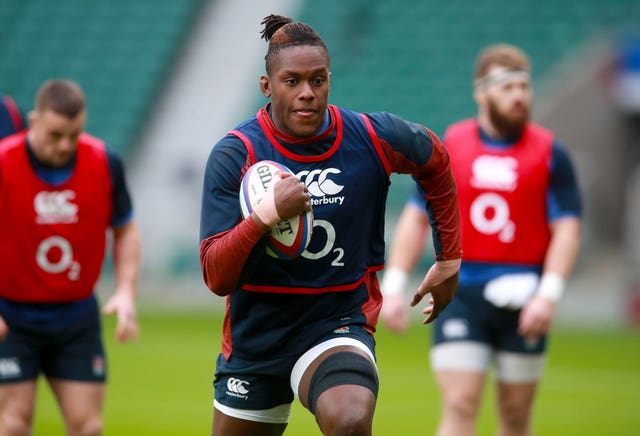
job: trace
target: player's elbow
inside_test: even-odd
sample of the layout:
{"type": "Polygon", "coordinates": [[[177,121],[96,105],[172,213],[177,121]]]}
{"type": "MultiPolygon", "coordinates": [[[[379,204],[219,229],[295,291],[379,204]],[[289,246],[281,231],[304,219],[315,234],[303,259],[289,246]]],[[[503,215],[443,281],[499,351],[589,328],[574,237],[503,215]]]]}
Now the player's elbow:
{"type": "Polygon", "coordinates": [[[226,296],[232,293],[235,288],[235,284],[227,283],[229,281],[224,279],[224,274],[217,274],[215,266],[211,262],[207,262],[206,256],[201,259],[203,279],[208,289],[213,293],[219,296],[226,296]]]}
{"type": "Polygon", "coordinates": [[[208,280],[205,276],[205,283],[209,290],[213,293],[221,297],[224,297],[231,294],[233,292],[233,288],[231,288],[225,287],[215,282],[208,280]]]}
{"type": "Polygon", "coordinates": [[[215,257],[210,249],[212,240],[206,240],[201,243],[200,258],[201,268],[204,282],[209,290],[213,293],[219,296],[226,296],[232,293],[235,287],[226,280],[224,279],[226,274],[220,274],[218,271],[219,268],[215,261],[215,257]]]}

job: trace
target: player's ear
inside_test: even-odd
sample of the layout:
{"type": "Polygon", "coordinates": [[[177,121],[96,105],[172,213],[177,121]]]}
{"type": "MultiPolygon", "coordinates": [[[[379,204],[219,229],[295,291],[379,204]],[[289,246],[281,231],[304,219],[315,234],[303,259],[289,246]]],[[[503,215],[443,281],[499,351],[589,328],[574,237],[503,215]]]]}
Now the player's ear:
{"type": "Polygon", "coordinates": [[[30,126],[34,125],[38,118],[38,112],[35,110],[31,110],[27,115],[27,120],[30,126]]]}
{"type": "Polygon", "coordinates": [[[262,75],[259,82],[261,91],[265,97],[270,98],[271,96],[270,81],[268,76],[264,75],[262,75]]]}
{"type": "Polygon", "coordinates": [[[476,88],[473,93],[473,97],[477,105],[480,106],[484,105],[484,103],[486,99],[486,93],[484,90],[476,88]]]}

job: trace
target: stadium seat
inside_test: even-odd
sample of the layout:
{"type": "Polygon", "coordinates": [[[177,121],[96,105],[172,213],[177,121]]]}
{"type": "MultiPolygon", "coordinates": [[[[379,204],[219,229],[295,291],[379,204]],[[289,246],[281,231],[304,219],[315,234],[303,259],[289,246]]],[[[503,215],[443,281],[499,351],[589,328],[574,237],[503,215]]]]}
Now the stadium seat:
{"type": "Polygon", "coordinates": [[[113,0],[106,2],[75,0],[32,0],[27,2],[9,1],[0,3],[0,90],[13,96],[23,111],[31,109],[34,95],[39,85],[49,78],[62,77],[76,80],[84,89],[87,95],[89,115],[87,129],[92,133],[105,139],[109,145],[124,155],[130,154],[135,146],[134,142],[157,92],[163,83],[194,17],[205,0],[157,0],[153,2],[139,2],[127,0],[113,0]]]}

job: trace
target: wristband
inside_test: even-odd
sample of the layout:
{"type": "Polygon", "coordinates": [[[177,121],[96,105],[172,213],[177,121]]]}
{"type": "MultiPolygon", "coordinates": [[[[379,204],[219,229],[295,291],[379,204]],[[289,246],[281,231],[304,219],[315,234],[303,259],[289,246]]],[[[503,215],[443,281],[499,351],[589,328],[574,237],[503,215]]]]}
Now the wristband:
{"type": "Polygon", "coordinates": [[[547,273],[543,274],[539,284],[537,294],[544,297],[556,303],[561,297],[563,293],[566,286],[566,281],[561,275],[553,273],[547,273]]]}
{"type": "Polygon", "coordinates": [[[404,271],[398,268],[393,267],[386,270],[384,274],[383,279],[381,283],[381,291],[383,295],[394,295],[403,294],[408,280],[409,275],[404,271]]]}

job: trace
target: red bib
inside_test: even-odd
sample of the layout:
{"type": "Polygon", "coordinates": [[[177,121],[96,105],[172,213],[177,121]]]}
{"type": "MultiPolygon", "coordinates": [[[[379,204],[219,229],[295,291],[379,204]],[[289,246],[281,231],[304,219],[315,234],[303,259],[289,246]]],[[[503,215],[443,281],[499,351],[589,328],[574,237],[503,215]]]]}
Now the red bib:
{"type": "Polygon", "coordinates": [[[51,185],[39,178],[29,163],[25,132],[5,139],[0,146],[0,296],[9,300],[25,302],[65,302],[83,299],[90,295],[99,276],[105,252],[106,234],[112,211],[112,185],[104,142],[85,133],[79,137],[75,166],[69,179],[61,185],[51,185]]]}
{"type": "Polygon", "coordinates": [[[548,130],[529,122],[520,140],[512,146],[501,148],[487,146],[480,140],[478,123],[474,120],[466,120],[451,126],[446,132],[444,141],[451,158],[451,163],[458,189],[458,197],[461,215],[463,260],[494,263],[542,264],[550,239],[546,208],[550,174],[551,155],[553,136],[548,130]]]}

